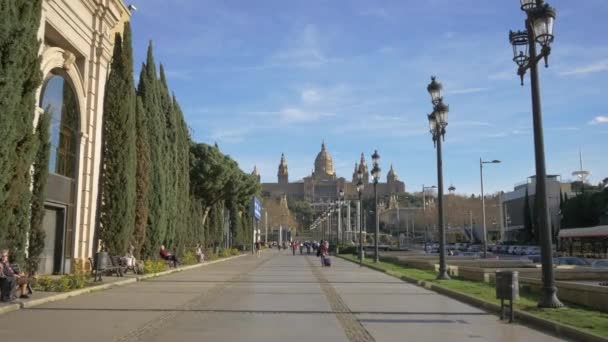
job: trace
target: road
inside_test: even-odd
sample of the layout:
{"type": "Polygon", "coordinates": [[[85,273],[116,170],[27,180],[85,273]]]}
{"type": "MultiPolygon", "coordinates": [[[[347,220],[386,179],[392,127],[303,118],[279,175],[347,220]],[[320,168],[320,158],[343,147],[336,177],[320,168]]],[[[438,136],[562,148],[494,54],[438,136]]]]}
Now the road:
{"type": "Polygon", "coordinates": [[[265,251],[260,258],[248,256],[125,286],[71,298],[34,308],[16,311],[0,316],[0,335],[3,341],[224,341],[313,341],[321,338],[326,341],[556,341],[557,339],[521,325],[500,322],[496,316],[381,273],[335,258],[331,268],[322,268],[314,256],[293,256],[288,252],[265,251]]]}

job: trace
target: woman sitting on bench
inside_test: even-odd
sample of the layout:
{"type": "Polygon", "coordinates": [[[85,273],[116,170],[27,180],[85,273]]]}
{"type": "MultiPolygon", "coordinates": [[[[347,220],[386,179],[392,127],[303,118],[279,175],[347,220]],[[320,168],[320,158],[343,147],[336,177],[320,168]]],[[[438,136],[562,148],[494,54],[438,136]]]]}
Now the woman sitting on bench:
{"type": "Polygon", "coordinates": [[[29,298],[28,293],[29,289],[28,288],[29,279],[25,274],[15,270],[14,271],[8,261],[9,251],[7,250],[2,250],[1,253],[0,267],[1,289],[0,287],[1,296],[0,300],[3,302],[8,302],[12,300],[11,296],[12,292],[16,285],[19,287],[21,293],[20,298],[25,299],[29,298]]]}
{"type": "Polygon", "coordinates": [[[161,245],[159,253],[161,258],[164,260],[173,262],[173,267],[177,267],[179,263],[179,262],[176,256],[170,253],[166,250],[164,245],[161,245]]]}

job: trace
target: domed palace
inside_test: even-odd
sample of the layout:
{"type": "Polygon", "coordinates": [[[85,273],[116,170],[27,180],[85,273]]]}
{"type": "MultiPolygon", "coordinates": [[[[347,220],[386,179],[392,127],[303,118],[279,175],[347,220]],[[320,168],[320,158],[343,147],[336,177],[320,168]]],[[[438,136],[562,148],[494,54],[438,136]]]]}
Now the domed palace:
{"type": "MultiPolygon", "coordinates": [[[[286,156],[282,153],[277,173],[278,183],[262,183],[262,192],[264,198],[279,198],[285,196],[292,199],[306,200],[314,204],[322,204],[338,199],[340,190],[344,191],[346,199],[355,199],[357,195],[356,189],[357,173],[360,169],[363,173],[364,191],[364,197],[373,196],[373,186],[370,181],[369,169],[362,152],[359,163],[355,163],[355,169],[351,181],[336,175],[332,157],[323,142],[314,162],[314,170],[311,175],[290,183],[286,156]]],[[[378,186],[378,193],[379,197],[405,192],[405,183],[399,180],[392,166],[386,174],[386,182],[379,181],[378,186]]]]}

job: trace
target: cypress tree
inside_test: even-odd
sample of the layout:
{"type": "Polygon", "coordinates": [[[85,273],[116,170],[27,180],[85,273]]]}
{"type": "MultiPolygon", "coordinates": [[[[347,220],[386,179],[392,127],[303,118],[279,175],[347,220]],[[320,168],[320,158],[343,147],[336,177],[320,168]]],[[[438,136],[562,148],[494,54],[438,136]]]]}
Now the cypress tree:
{"type": "Polygon", "coordinates": [[[146,230],[148,223],[149,188],[150,164],[150,148],[148,134],[148,130],[146,124],[146,116],[141,97],[137,96],[136,109],[136,150],[137,154],[136,177],[135,219],[135,223],[132,241],[136,251],[136,256],[139,257],[142,253],[142,249],[146,240],[146,230]]]}
{"type": "Polygon", "coordinates": [[[39,43],[37,35],[41,17],[41,0],[3,0],[0,4],[0,111],[0,168],[0,242],[11,249],[13,260],[19,262],[24,261],[26,236],[30,224],[31,196],[30,186],[31,182],[30,168],[33,162],[36,151],[33,122],[36,105],[35,94],[41,82],[40,64],[38,55],[39,43]]]}
{"type": "Polygon", "coordinates": [[[164,66],[160,63],[159,97],[165,133],[165,139],[163,148],[164,152],[162,156],[164,160],[163,163],[166,185],[164,199],[167,226],[164,241],[171,248],[175,248],[176,229],[177,219],[177,174],[178,170],[177,153],[177,139],[175,113],[164,70],[164,66]]]}
{"type": "Polygon", "coordinates": [[[33,181],[31,207],[31,220],[28,249],[27,271],[32,273],[38,270],[39,258],[44,248],[45,231],[43,229],[42,224],[45,212],[44,206],[46,186],[49,172],[50,145],[50,126],[52,114],[47,111],[40,116],[36,132],[37,146],[36,158],[33,167],[33,181]]]}
{"type": "Polygon", "coordinates": [[[150,158],[148,200],[148,227],[146,232],[145,257],[157,257],[156,252],[165,239],[167,228],[167,221],[165,201],[166,187],[166,160],[164,154],[166,135],[166,127],[160,103],[160,91],[153,54],[152,43],[150,42],[148,49],[146,62],[142,67],[137,93],[141,97],[146,119],[150,150],[150,158]]]}
{"type": "Polygon", "coordinates": [[[135,221],[136,162],[135,139],[136,128],[135,123],[135,105],[136,101],[133,77],[131,39],[130,25],[126,23],[124,33],[124,42],[118,32],[115,37],[114,51],[110,73],[105,90],[103,126],[103,166],[102,199],[100,217],[101,228],[100,237],[111,254],[121,255],[125,253],[132,234],[135,221]]]}

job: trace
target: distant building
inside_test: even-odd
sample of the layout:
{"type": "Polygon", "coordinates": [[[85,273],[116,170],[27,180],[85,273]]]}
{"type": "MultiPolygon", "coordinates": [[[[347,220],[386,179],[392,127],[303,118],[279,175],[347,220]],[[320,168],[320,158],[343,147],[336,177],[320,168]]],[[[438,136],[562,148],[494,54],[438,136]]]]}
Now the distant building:
{"type": "MultiPolygon", "coordinates": [[[[286,157],[282,153],[277,175],[277,183],[262,183],[262,189],[263,197],[270,198],[278,198],[284,194],[291,199],[305,200],[315,205],[320,205],[338,199],[340,190],[344,191],[346,199],[355,199],[357,195],[356,189],[357,173],[360,169],[363,174],[364,198],[373,196],[373,186],[370,182],[370,175],[363,153],[359,163],[355,163],[355,169],[351,181],[336,175],[333,165],[333,161],[323,142],[314,163],[314,170],[311,175],[295,182],[290,182],[286,157]]],[[[379,198],[392,194],[405,192],[405,183],[399,180],[397,174],[391,165],[386,177],[386,182],[377,184],[379,198]]]]}
{"type": "MultiPolygon", "coordinates": [[[[531,212],[533,214],[536,194],[536,176],[531,176],[523,183],[515,185],[514,190],[503,194],[502,199],[504,226],[503,241],[516,240],[518,235],[524,228],[524,207],[526,192],[527,190],[531,212]]],[[[560,196],[567,196],[572,197],[576,195],[572,190],[571,183],[562,182],[559,175],[547,175],[547,188],[548,206],[550,214],[550,224],[554,229],[559,230],[561,218],[560,207],[560,196]]]]}

